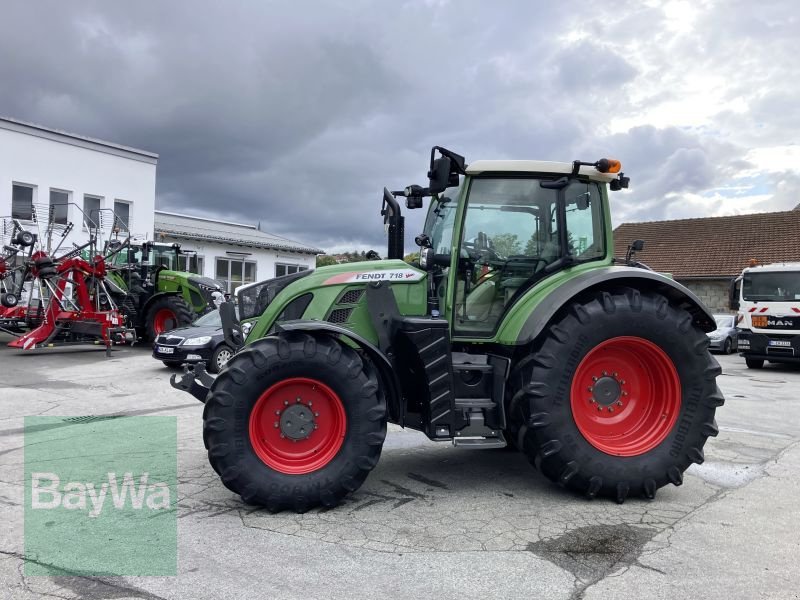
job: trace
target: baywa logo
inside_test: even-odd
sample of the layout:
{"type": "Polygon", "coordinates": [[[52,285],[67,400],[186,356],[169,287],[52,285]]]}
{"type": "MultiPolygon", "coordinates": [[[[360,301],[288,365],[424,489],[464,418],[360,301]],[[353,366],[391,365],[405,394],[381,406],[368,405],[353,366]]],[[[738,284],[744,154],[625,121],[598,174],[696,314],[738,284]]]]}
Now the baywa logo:
{"type": "Polygon", "coordinates": [[[93,482],[67,482],[61,487],[61,479],[57,474],[34,472],[31,476],[31,491],[32,495],[31,510],[49,510],[61,507],[68,510],[88,511],[88,517],[95,518],[101,514],[106,504],[106,500],[110,498],[112,508],[120,510],[127,508],[138,510],[145,508],[152,510],[162,510],[169,509],[171,505],[170,488],[166,482],[149,483],[149,473],[144,473],[139,477],[138,484],[131,472],[125,473],[119,481],[116,474],[109,472],[106,481],[97,485],[93,482]]]}
{"type": "Polygon", "coordinates": [[[64,417],[25,417],[25,575],[136,576],[175,575],[177,571],[177,427],[176,417],[152,417],[86,418],[64,417]]]}

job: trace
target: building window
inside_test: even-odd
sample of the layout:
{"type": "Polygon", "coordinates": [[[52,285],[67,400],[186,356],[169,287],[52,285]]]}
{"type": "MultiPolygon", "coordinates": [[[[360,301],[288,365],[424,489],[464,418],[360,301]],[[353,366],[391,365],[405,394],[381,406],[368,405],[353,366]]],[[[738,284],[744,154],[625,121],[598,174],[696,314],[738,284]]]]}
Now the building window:
{"type": "Polygon", "coordinates": [[[191,254],[181,254],[178,258],[179,271],[180,270],[203,276],[204,271],[204,257],[191,254]]]}
{"type": "Polygon", "coordinates": [[[130,216],[130,210],[131,204],[125,201],[115,200],[114,205],[114,210],[115,216],[113,229],[120,231],[129,232],[131,227],[130,216]]]}
{"type": "Polygon", "coordinates": [[[20,184],[13,184],[12,189],[12,218],[29,221],[33,219],[33,207],[34,187],[20,184]]]}
{"type": "Polygon", "coordinates": [[[294,264],[276,263],[275,268],[275,276],[278,277],[291,274],[298,273],[296,272],[307,270],[308,268],[307,266],[294,264]]]}
{"type": "Polygon", "coordinates": [[[83,218],[84,228],[91,229],[100,228],[101,222],[101,218],[100,214],[102,198],[97,196],[84,195],[83,204],[83,218]]]}
{"type": "Polygon", "coordinates": [[[227,292],[232,293],[240,286],[247,283],[251,283],[256,281],[256,263],[238,258],[216,258],[216,265],[215,278],[226,286],[227,292]]]}
{"type": "Polygon", "coordinates": [[[51,189],[50,192],[49,202],[50,206],[50,217],[49,222],[57,224],[66,225],[68,221],[68,207],[70,199],[70,192],[59,190],[51,189]]]}

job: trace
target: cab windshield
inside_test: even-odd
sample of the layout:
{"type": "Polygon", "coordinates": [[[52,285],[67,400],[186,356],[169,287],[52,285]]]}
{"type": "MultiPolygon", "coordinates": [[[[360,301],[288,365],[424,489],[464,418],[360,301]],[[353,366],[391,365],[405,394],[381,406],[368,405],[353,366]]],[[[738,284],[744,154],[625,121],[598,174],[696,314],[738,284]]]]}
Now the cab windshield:
{"type": "Polygon", "coordinates": [[[760,301],[783,302],[800,300],[800,272],[794,271],[763,271],[765,272],[747,273],[743,276],[742,295],[743,300],[753,302],[760,301]]]}
{"type": "MultiPolygon", "coordinates": [[[[175,270],[176,250],[171,246],[155,246],[151,248],[146,263],[150,265],[159,265],[171,270],[175,270]]],[[[134,247],[120,252],[113,257],[113,265],[138,264],[142,264],[142,251],[141,247],[134,247]]]]}

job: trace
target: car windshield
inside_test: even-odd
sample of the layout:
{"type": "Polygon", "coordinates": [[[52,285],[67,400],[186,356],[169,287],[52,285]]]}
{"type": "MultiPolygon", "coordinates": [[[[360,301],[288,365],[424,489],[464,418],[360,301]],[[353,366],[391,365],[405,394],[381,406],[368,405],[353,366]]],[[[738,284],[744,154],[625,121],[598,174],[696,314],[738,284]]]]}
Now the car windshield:
{"type": "Polygon", "coordinates": [[[743,276],[742,299],[746,301],[770,301],[775,302],[800,300],[800,272],[763,271],[765,272],[747,273],[743,276]]]}
{"type": "Polygon", "coordinates": [[[214,310],[202,316],[192,323],[192,326],[203,327],[221,327],[221,319],[219,310],[214,310]]]}
{"type": "Polygon", "coordinates": [[[733,316],[729,315],[715,315],[714,317],[718,329],[720,328],[733,327],[733,316]]]}

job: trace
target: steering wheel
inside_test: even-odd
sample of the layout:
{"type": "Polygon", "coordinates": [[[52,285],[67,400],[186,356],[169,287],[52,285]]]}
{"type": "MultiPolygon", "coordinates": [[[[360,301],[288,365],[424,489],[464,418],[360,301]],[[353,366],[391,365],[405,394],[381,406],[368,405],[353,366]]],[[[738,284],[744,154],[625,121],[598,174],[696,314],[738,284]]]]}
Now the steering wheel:
{"type": "MultiPolygon", "coordinates": [[[[505,260],[491,247],[478,248],[475,242],[471,242],[463,241],[462,246],[467,252],[470,259],[477,263],[485,258],[487,263],[493,261],[501,262],[505,260]]],[[[483,232],[479,232],[477,238],[483,232]]]]}

